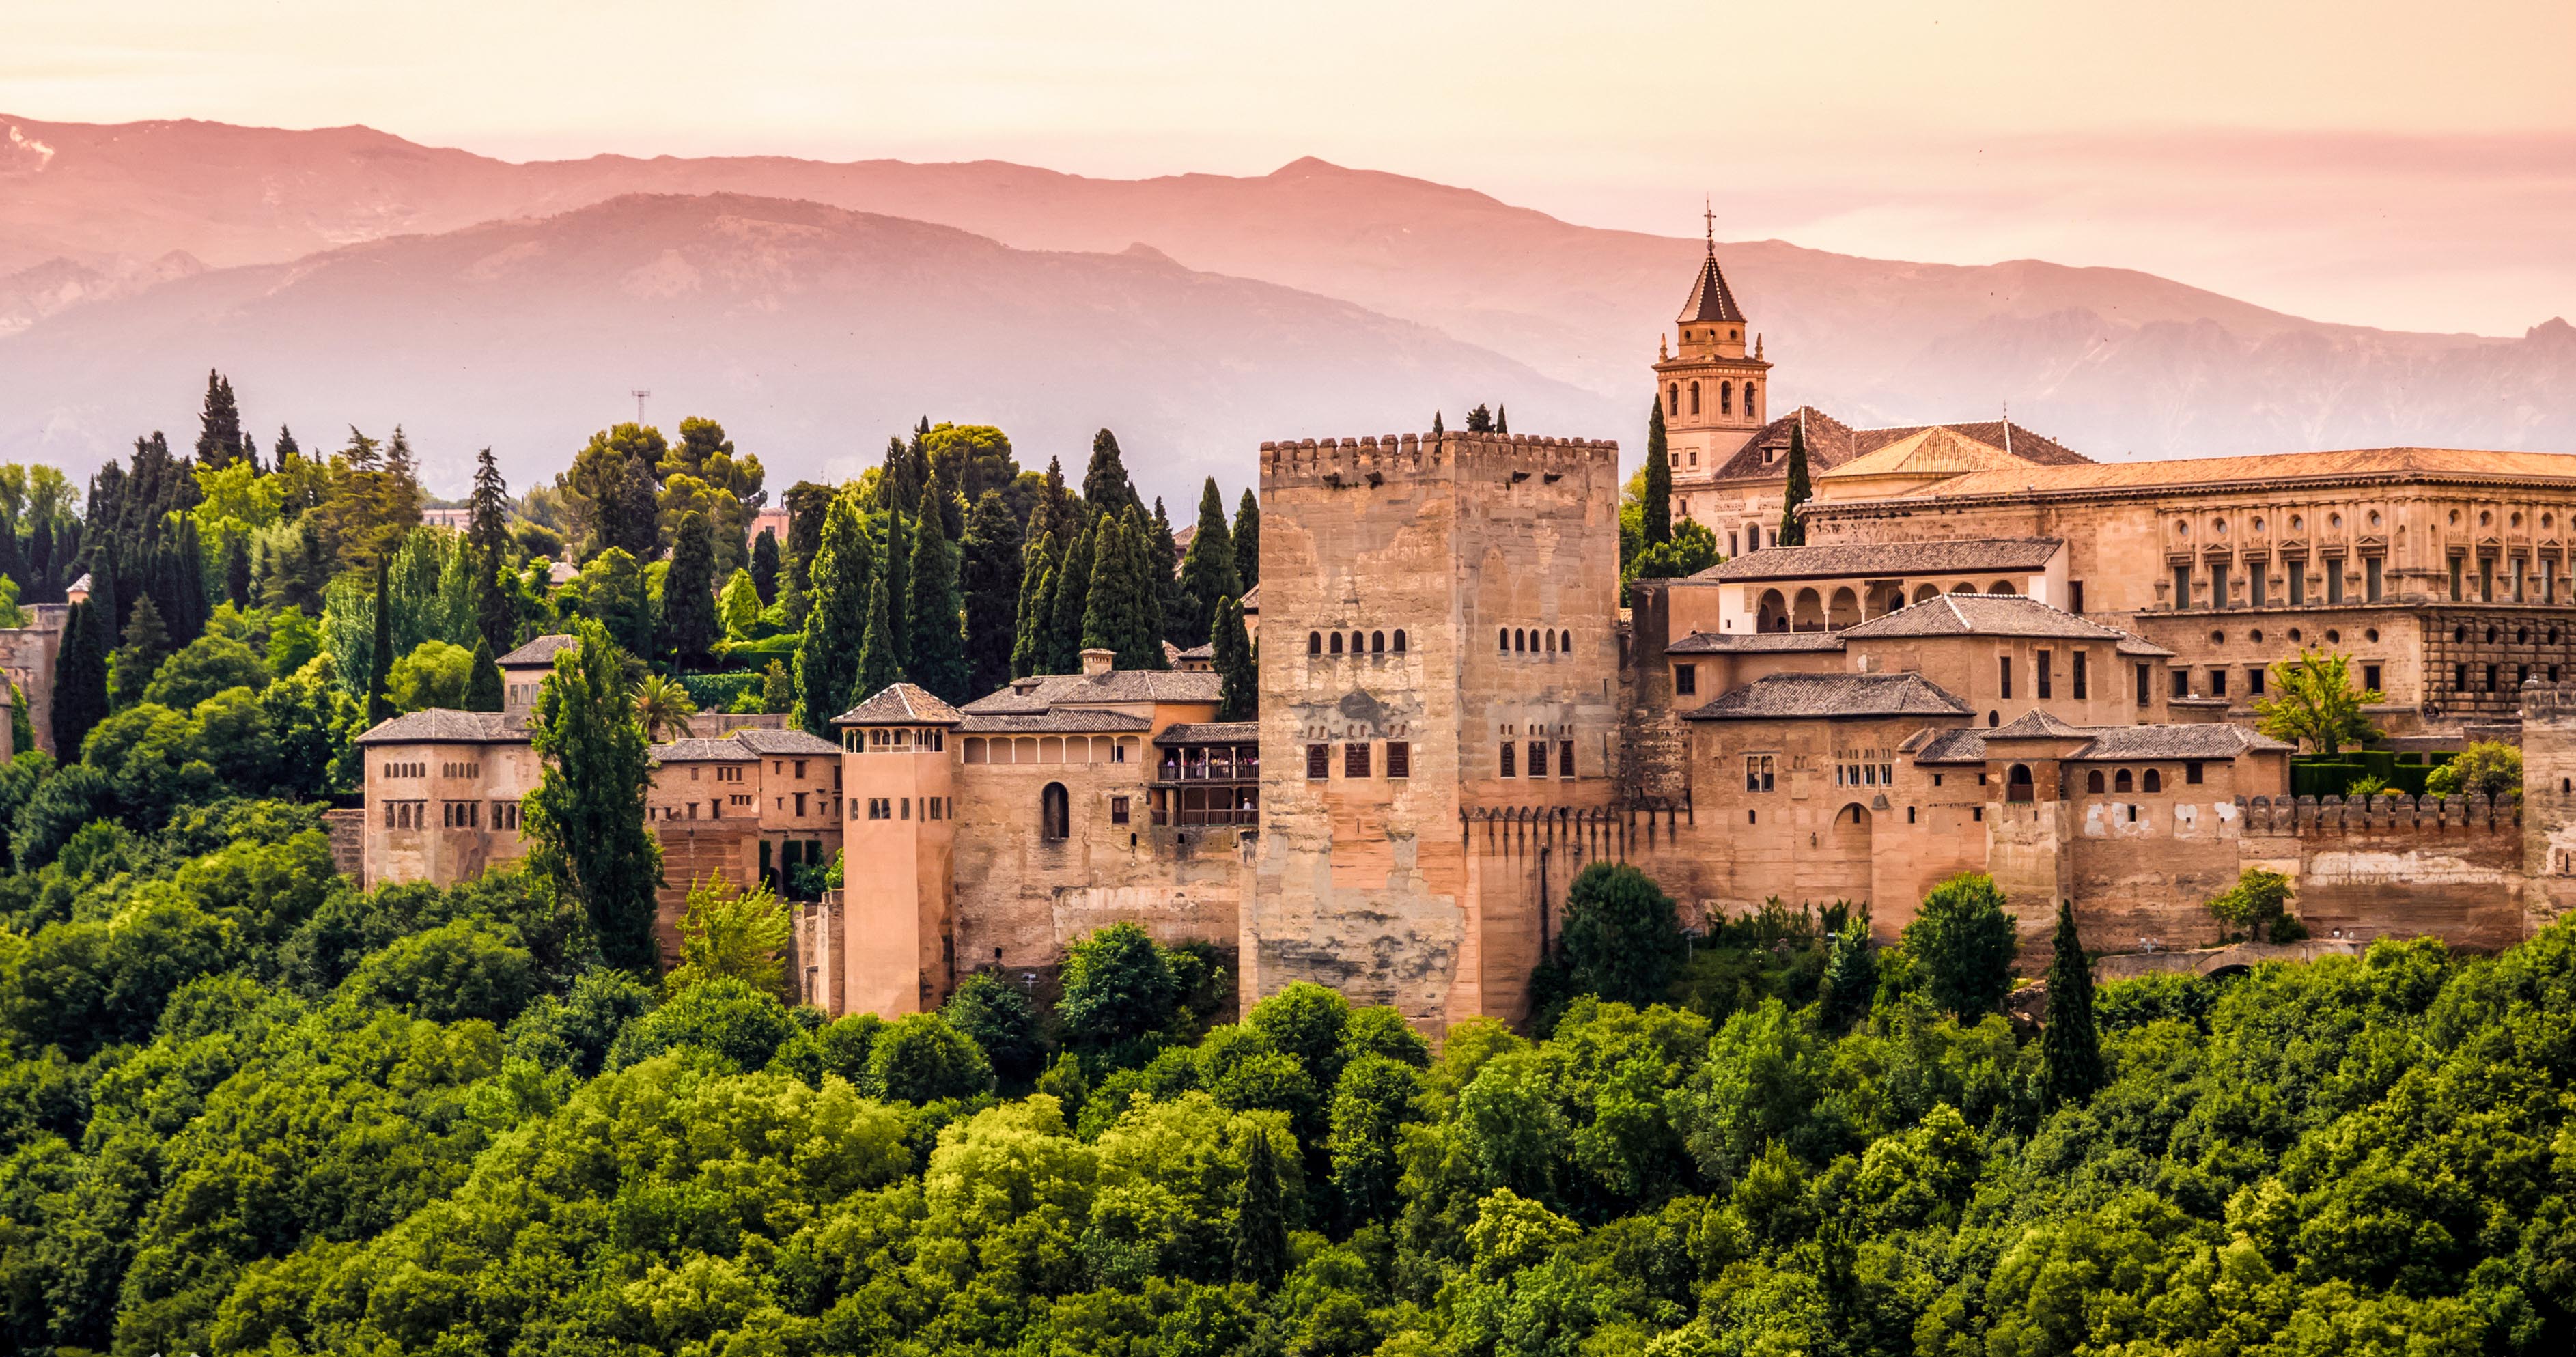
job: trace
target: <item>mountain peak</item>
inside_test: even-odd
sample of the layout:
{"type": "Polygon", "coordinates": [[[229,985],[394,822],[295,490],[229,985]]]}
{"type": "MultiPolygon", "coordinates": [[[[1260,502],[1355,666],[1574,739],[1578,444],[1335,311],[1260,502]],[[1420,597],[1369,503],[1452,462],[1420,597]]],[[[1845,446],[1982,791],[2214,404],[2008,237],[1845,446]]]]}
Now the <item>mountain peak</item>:
{"type": "Polygon", "coordinates": [[[1301,157],[1282,166],[1268,177],[1274,179],[1308,177],[1328,173],[1338,175],[1350,173],[1347,168],[1310,155],[1301,157]]]}

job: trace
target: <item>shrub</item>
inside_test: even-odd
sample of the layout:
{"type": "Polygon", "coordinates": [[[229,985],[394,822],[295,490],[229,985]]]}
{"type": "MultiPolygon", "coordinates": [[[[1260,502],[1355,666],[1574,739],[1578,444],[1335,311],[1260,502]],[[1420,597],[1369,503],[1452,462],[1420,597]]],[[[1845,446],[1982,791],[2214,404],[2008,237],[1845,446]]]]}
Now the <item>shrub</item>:
{"type": "Polygon", "coordinates": [[[2232,927],[2231,937],[2276,942],[2293,942],[2307,936],[2304,926],[2286,910],[2292,887],[2288,876],[2260,868],[2245,868],[2233,888],[2207,901],[2206,907],[2213,917],[2232,927]]]}
{"type": "Polygon", "coordinates": [[[2017,947],[2015,924],[2003,908],[2004,898],[1988,874],[1965,872],[1935,885],[1902,935],[1904,947],[1921,966],[1929,995],[1942,1008],[1968,1021],[1993,1010],[2010,988],[2010,966],[2017,947]]]}
{"type": "Polygon", "coordinates": [[[2523,777],[2522,752],[2517,746],[2495,741],[2481,741],[2470,744],[2463,752],[2432,772],[2426,780],[2427,793],[2440,796],[2482,796],[2492,799],[2521,792],[2523,777]]]}

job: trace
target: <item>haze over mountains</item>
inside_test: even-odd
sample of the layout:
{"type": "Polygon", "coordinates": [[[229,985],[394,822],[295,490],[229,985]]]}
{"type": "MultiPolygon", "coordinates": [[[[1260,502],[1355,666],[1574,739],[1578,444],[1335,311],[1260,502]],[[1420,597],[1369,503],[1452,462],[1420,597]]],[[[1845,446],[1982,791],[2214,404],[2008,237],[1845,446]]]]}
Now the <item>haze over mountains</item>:
{"type": "MultiPolygon", "coordinates": [[[[1086,451],[1092,427],[1116,427],[1147,489],[1182,496],[1207,471],[1239,485],[1259,438],[1413,430],[1484,399],[1509,403],[1515,429],[1639,441],[1654,347],[1686,290],[1701,241],[1579,227],[1463,189],[1303,159],[1266,176],[1097,180],[1015,165],[613,157],[516,165],[356,128],[293,132],[199,123],[54,124],[0,115],[0,456],[47,458],[82,472],[148,428],[186,429],[205,368],[224,367],[265,435],[285,419],[309,446],[404,422],[440,488],[489,442],[516,479],[560,466],[590,429],[630,413],[629,388],[650,387],[655,418],[713,414],[785,479],[853,471],[917,416],[1002,424],[1030,464],[1086,451]]],[[[2507,339],[2408,333],[2309,322],[2143,273],[2020,261],[1971,268],[1862,259],[1770,241],[1718,245],[1729,276],[1777,366],[1775,409],[1808,400],[1856,423],[1992,418],[1997,408],[2099,459],[2406,443],[2576,451],[2576,330],[2557,320],[2507,339]]]]}

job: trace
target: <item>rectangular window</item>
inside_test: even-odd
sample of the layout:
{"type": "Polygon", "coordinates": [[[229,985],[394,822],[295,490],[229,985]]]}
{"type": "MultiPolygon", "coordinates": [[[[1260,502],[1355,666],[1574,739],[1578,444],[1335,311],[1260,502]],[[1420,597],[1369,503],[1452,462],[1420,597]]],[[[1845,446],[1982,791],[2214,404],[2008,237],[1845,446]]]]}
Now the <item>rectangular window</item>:
{"type": "Polygon", "coordinates": [[[2463,559],[2457,555],[2449,558],[2449,599],[2454,602],[2463,601],[2463,559]]]}
{"type": "Polygon", "coordinates": [[[1130,823],[1130,798],[1125,796],[1112,796],[1110,800],[1110,818],[1113,825],[1126,825],[1130,823]]]}
{"type": "Polygon", "coordinates": [[[2345,601],[2345,562],[2343,558],[2326,558],[2322,563],[2325,574],[2327,601],[2330,605],[2339,605],[2345,601]]]}
{"type": "Polygon", "coordinates": [[[1366,742],[1347,742],[1344,751],[1346,778],[1363,779],[1370,777],[1372,764],[1371,745],[1366,742]]]}
{"type": "Polygon", "coordinates": [[[2258,697],[2265,694],[2266,671],[2261,666],[2252,666],[2247,669],[2246,691],[2249,696],[2258,697]]]}
{"type": "Polygon", "coordinates": [[[2151,699],[2150,686],[2150,667],[2147,663],[2141,662],[2135,665],[2134,705],[2142,707],[2149,705],[2151,699]]]}
{"type": "Polygon", "coordinates": [[[1748,792],[1769,792],[1774,790],[1774,755],[1747,755],[1745,761],[1746,788],[1748,792]]]}
{"type": "Polygon", "coordinates": [[[2190,695],[2187,670],[2177,667],[2170,670],[2171,696],[2176,699],[2186,698],[2190,695]]]}
{"type": "Polygon", "coordinates": [[[2491,693],[2497,691],[2499,668],[2497,664],[2490,663],[2485,666],[2484,679],[2484,691],[2491,693]]]}
{"type": "Polygon", "coordinates": [[[2068,612],[2080,615],[2084,612],[2084,583],[2078,580],[2069,582],[2068,591],[2068,612]]]}
{"type": "Polygon", "coordinates": [[[2001,656],[1999,662],[2000,696],[2008,701],[2012,696],[2012,661],[2010,656],[2001,656]]]}
{"type": "Polygon", "coordinates": [[[1575,744],[1570,739],[1558,742],[1558,777],[1563,778],[1572,778],[1576,776],[1575,744]]]}
{"type": "Polygon", "coordinates": [[[2209,672],[2209,697],[2222,697],[2227,695],[2227,669],[2212,667],[2209,672]]]}
{"type": "Polygon", "coordinates": [[[2552,605],[2557,604],[2557,558],[2550,556],[2543,556],[2540,560],[2543,590],[2543,604],[2552,605]]]}
{"type": "Polygon", "coordinates": [[[2511,559],[2511,592],[2513,601],[2519,603],[2527,601],[2526,584],[2528,570],[2525,558],[2518,556],[2511,559]]]}
{"type": "Polygon", "coordinates": [[[2071,677],[2073,697],[2078,700],[2087,700],[2088,670],[2088,651],[2079,650],[2071,653],[2071,677]]]}
{"type": "Polygon", "coordinates": [[[2523,683],[2529,680],[2531,672],[2531,666],[2525,663],[2517,665],[2516,683],[2517,689],[2523,683]]]}
{"type": "Polygon", "coordinates": [[[2305,560],[2296,558],[2284,561],[2285,566],[2288,604],[2294,607],[2303,606],[2305,602],[2305,560]]]}
{"type": "Polygon", "coordinates": [[[2381,666],[2375,663],[2362,665],[2364,690],[2379,690],[2381,686],[2381,666]]]}
{"type": "Polygon", "coordinates": [[[2173,598],[2172,605],[2175,610],[2186,610],[2192,607],[2192,572],[2189,565],[2176,565],[2172,568],[2173,586],[2173,598]]]}
{"type": "Polygon", "coordinates": [[[2495,559],[2491,556],[2481,556],[2480,561],[2479,587],[2481,603],[2495,603],[2495,559]]]}
{"type": "Polygon", "coordinates": [[[2454,678],[2453,691],[2465,693],[2469,690],[2468,667],[2464,662],[2454,665],[2454,678]]]}
{"type": "MultiPolygon", "coordinates": [[[[911,797],[899,798],[898,818],[907,821],[911,820],[911,797]]],[[[800,797],[799,814],[803,813],[800,797]]]]}
{"type": "Polygon", "coordinates": [[[2267,603],[2267,572],[2265,562],[2250,560],[2247,564],[2247,580],[2249,588],[2249,604],[2255,608],[2264,608],[2267,603]]]}
{"type": "Polygon", "coordinates": [[[2196,785],[2204,783],[2204,763],[2196,761],[2186,762],[2186,783],[2196,785]]]}
{"type": "Polygon", "coordinates": [[[2034,679],[2036,696],[2044,700],[2052,697],[2053,669],[2053,655],[2051,651],[2043,649],[2035,652],[2034,661],[2034,679]]]}
{"type": "Polygon", "coordinates": [[[2212,563],[2210,568],[2211,584],[2211,608],[2224,610],[2230,606],[2229,591],[2229,567],[2224,561],[2212,563]]]}
{"type": "Polygon", "coordinates": [[[1675,667],[1674,676],[1674,690],[1677,695],[1687,696],[1696,694],[1696,664],[1680,664],[1675,667]]]}
{"type": "Polygon", "coordinates": [[[1391,779],[1409,779],[1409,741],[1391,741],[1387,743],[1386,760],[1386,776],[1391,779]]]}
{"type": "Polygon", "coordinates": [[[2365,575],[2365,595],[2368,602],[2382,602],[2384,590],[2383,558],[2376,556],[2364,557],[2365,575]]]}
{"type": "Polygon", "coordinates": [[[1329,776],[1329,746],[1322,744],[1309,744],[1306,748],[1306,777],[1310,780],[1322,780],[1329,776]]]}
{"type": "Polygon", "coordinates": [[[1516,776],[1517,760],[1517,747],[1514,742],[1508,740],[1501,742],[1499,754],[1499,777],[1511,778],[1516,776]]]}
{"type": "Polygon", "coordinates": [[[1548,769],[1548,742],[1541,740],[1528,741],[1528,776],[1535,778],[1546,777],[1548,769]]]}

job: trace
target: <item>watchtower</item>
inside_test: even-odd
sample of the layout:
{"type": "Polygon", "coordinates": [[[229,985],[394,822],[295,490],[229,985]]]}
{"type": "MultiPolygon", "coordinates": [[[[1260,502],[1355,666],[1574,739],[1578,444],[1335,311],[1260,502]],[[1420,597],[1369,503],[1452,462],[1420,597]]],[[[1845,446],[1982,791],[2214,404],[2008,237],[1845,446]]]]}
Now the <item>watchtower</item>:
{"type": "Polygon", "coordinates": [[[1671,466],[1681,476],[1712,474],[1764,426],[1770,364],[1762,358],[1747,319],[1727,281],[1714,250],[1712,212],[1706,254],[1676,319],[1675,344],[1661,346],[1655,367],[1658,399],[1663,402],[1671,466]]]}
{"type": "Polygon", "coordinates": [[[1431,1032],[1478,1013],[1517,1019],[1526,1010],[1526,978],[1540,956],[1546,898],[1570,873],[1499,871],[1470,847],[1471,818],[1607,808],[1618,772],[1617,449],[1614,442],[1450,433],[1268,443],[1261,445],[1263,630],[1260,662],[1263,825],[1253,902],[1241,912],[1241,992],[1246,1006],[1298,979],[1331,984],[1359,1002],[1390,1003],[1431,1032]]]}

